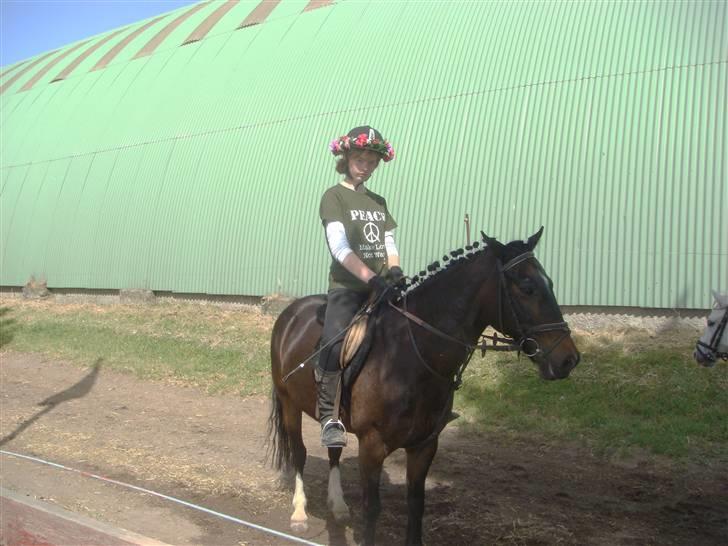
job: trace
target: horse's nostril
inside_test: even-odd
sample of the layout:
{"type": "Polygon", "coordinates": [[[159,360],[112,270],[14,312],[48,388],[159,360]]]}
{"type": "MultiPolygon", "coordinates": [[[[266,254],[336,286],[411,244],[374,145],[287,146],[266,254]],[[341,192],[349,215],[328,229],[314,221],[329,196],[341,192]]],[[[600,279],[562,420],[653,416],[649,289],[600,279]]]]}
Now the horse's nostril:
{"type": "Polygon", "coordinates": [[[571,370],[576,367],[580,360],[580,354],[577,352],[575,356],[569,356],[564,362],[565,368],[569,370],[571,370]]]}

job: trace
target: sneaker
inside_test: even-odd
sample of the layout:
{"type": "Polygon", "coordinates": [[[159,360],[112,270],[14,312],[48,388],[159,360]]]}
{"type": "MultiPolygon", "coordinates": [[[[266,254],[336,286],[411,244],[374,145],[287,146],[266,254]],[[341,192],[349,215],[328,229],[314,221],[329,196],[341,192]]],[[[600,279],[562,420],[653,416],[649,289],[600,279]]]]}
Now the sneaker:
{"type": "Polygon", "coordinates": [[[346,430],[342,422],[338,420],[330,419],[322,426],[321,437],[321,445],[328,448],[345,447],[347,443],[347,437],[346,430]]]}

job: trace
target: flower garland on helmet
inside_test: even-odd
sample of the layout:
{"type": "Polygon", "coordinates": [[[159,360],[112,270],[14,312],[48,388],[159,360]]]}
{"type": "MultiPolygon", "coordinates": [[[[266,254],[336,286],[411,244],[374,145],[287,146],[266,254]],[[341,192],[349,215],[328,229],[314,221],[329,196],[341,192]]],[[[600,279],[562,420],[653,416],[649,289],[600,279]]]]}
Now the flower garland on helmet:
{"type": "Polygon", "coordinates": [[[391,161],[396,156],[392,145],[373,129],[370,127],[368,132],[362,132],[355,135],[351,132],[347,135],[341,136],[331,141],[329,148],[334,156],[342,155],[352,149],[356,149],[371,150],[381,155],[384,162],[391,161]]]}

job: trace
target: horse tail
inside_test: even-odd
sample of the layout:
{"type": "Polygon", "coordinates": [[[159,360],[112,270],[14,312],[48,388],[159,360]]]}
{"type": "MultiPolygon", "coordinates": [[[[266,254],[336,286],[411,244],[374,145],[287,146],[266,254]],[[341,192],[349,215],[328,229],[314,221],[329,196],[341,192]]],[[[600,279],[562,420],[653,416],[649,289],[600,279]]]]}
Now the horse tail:
{"type": "Polygon", "coordinates": [[[290,467],[293,462],[293,451],[291,439],[284,425],[283,408],[282,402],[274,386],[273,385],[271,395],[271,412],[268,420],[267,445],[267,455],[268,459],[274,468],[279,471],[286,467],[290,467]]]}

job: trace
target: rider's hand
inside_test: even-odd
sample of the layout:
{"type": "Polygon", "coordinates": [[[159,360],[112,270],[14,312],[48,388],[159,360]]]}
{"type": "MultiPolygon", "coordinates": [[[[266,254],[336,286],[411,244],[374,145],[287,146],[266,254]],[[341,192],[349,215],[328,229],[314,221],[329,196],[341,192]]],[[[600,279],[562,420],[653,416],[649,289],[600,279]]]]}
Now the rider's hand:
{"type": "Polygon", "coordinates": [[[371,277],[367,283],[370,289],[373,302],[379,300],[382,295],[390,291],[390,286],[387,282],[381,275],[375,275],[371,277]]]}
{"type": "Polygon", "coordinates": [[[391,285],[396,285],[401,282],[404,277],[404,274],[402,270],[399,266],[392,266],[388,271],[385,277],[386,281],[391,285]]]}

